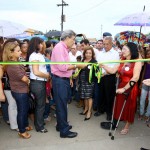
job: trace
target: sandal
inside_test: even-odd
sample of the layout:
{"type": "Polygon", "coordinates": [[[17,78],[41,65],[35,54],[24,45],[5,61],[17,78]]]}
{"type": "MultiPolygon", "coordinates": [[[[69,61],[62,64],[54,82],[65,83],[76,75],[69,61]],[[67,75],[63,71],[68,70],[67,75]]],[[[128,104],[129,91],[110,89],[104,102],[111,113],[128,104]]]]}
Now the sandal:
{"type": "Polygon", "coordinates": [[[146,116],[144,118],[145,123],[147,123],[148,122],[150,118],[146,116]]]}
{"type": "Polygon", "coordinates": [[[27,132],[28,131],[29,131],[33,130],[33,127],[29,125],[29,126],[25,128],[27,132]]]}
{"type": "Polygon", "coordinates": [[[122,135],[126,135],[129,131],[129,129],[122,129],[120,133],[122,135]]]}
{"type": "Polygon", "coordinates": [[[21,138],[28,139],[32,136],[27,132],[21,133],[19,132],[18,134],[21,138]]]}

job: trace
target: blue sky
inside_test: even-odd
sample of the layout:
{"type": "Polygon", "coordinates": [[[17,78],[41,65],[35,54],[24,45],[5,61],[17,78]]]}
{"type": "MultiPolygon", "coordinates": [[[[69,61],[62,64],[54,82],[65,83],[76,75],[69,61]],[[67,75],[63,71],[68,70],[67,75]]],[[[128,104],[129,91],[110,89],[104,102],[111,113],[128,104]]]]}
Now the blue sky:
{"type": "MultiPolygon", "coordinates": [[[[65,7],[64,8],[64,13],[66,16],[66,22],[64,22],[64,29],[73,29],[77,33],[84,33],[87,37],[92,38],[94,37],[99,38],[101,37],[101,33],[105,32],[109,32],[114,35],[122,31],[128,30],[139,31],[141,27],[128,27],[114,26],[115,23],[122,18],[127,15],[134,13],[142,12],[145,4],[147,13],[150,8],[150,0],[63,0],[70,5],[65,7]]],[[[0,9],[0,20],[7,20],[16,22],[24,25],[31,28],[43,31],[44,33],[52,29],[60,30],[61,28],[60,23],[61,7],[57,7],[56,3],[57,4],[61,3],[61,0],[5,0],[1,0],[0,9]]],[[[143,27],[142,32],[146,33],[150,32],[150,27],[143,27]]]]}

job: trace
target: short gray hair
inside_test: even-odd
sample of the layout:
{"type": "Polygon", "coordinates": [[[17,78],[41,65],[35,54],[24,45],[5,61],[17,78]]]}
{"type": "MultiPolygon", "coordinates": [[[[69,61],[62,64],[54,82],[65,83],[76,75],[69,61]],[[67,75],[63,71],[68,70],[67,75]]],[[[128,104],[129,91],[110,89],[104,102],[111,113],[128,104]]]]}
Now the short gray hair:
{"type": "Polygon", "coordinates": [[[76,33],[72,30],[65,30],[61,35],[61,40],[64,41],[67,37],[71,38],[72,36],[76,36],[76,33]]]}
{"type": "Polygon", "coordinates": [[[110,40],[108,41],[113,42],[113,38],[111,36],[107,36],[103,39],[106,40],[110,40]]]}

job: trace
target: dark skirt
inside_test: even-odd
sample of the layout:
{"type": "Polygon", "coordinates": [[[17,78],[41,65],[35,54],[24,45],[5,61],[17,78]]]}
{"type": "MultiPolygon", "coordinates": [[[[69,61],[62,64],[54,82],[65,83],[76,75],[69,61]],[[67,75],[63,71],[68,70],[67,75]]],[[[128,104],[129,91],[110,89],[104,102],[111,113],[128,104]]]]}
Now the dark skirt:
{"type": "Polygon", "coordinates": [[[86,82],[85,75],[85,70],[81,72],[79,80],[80,80],[79,91],[81,100],[82,99],[88,99],[93,97],[94,91],[94,82],[90,83],[87,81],[86,82]]]}

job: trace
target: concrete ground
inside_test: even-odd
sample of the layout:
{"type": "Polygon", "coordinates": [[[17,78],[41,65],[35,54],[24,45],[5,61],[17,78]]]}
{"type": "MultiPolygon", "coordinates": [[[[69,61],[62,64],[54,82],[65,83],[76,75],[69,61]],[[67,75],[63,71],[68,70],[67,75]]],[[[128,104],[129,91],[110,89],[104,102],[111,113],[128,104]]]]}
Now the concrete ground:
{"type": "MultiPolygon", "coordinates": [[[[118,131],[117,131],[115,136],[115,140],[111,140],[109,136],[108,135],[109,131],[101,129],[100,126],[100,122],[102,121],[106,121],[105,119],[106,115],[105,114],[99,117],[96,117],[92,116],[91,120],[85,121],[84,120],[84,116],[79,115],[79,112],[83,111],[81,110],[83,109],[75,107],[75,102],[69,104],[69,108],[68,112],[69,116],[69,121],[72,126],[73,124],[73,128],[72,131],[74,131],[78,132],[78,136],[75,138],[70,139],[66,138],[60,138],[59,136],[59,132],[56,132],[55,127],[56,120],[52,115],[52,120],[46,124],[46,128],[47,128],[49,132],[44,134],[45,133],[39,133],[34,130],[30,131],[30,132],[32,136],[30,139],[23,139],[19,137],[18,136],[16,131],[12,131],[9,127],[3,120],[4,119],[0,118],[0,150],[140,150],[141,147],[149,148],[150,150],[150,128],[148,128],[144,122],[145,121],[138,121],[136,115],[135,122],[131,127],[129,133],[126,135],[120,135],[119,132],[123,127],[124,123],[122,121],[119,125],[118,131]]],[[[30,121],[32,125],[34,124],[30,121]]]]}

